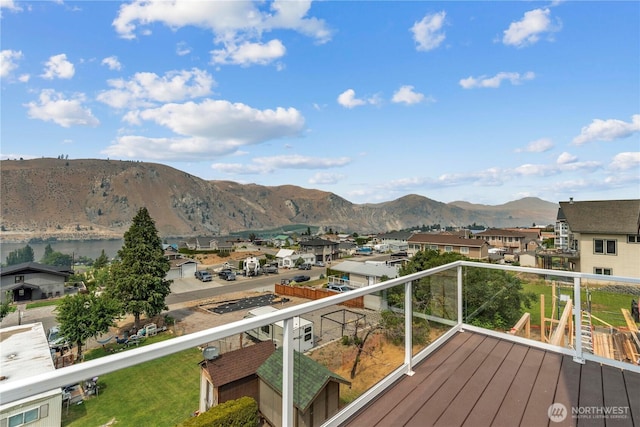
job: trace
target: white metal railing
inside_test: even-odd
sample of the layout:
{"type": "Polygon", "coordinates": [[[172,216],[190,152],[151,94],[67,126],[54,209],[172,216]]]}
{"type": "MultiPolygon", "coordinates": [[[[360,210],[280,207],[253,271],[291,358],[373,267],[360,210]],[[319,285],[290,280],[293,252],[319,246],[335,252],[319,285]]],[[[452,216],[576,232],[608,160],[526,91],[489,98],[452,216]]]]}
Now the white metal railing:
{"type": "Polygon", "coordinates": [[[362,288],[294,306],[261,316],[249,318],[209,329],[67,367],[0,385],[0,395],[4,404],[81,381],[87,378],[101,375],[221,339],[280,321],[284,321],[283,358],[283,389],[282,406],[283,426],[294,425],[293,398],[293,322],[294,318],[326,307],[397,286],[403,286],[405,293],[405,357],[402,365],[363,394],[324,424],[330,426],[340,425],[369,401],[403,375],[411,375],[413,366],[435,350],[451,336],[462,329],[478,332],[529,345],[570,355],[579,363],[587,359],[640,373],[640,366],[603,358],[583,351],[580,339],[576,339],[574,348],[558,347],[512,335],[476,327],[464,323],[463,312],[463,267],[492,269],[549,276],[569,278],[573,280],[574,321],[576,331],[580,331],[581,317],[581,279],[612,281],[640,285],[640,279],[614,276],[605,276],[564,271],[520,267],[465,261],[458,261],[362,288]],[[453,327],[416,355],[412,355],[412,286],[417,280],[451,270],[456,270],[457,294],[457,320],[448,322],[453,327]]]}

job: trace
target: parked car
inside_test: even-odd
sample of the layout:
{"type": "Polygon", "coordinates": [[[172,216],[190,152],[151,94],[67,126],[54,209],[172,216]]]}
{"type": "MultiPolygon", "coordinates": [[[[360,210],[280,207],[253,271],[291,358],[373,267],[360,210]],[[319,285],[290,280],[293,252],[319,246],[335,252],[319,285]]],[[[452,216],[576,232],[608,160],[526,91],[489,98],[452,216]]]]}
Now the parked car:
{"type": "Polygon", "coordinates": [[[232,272],[229,272],[224,279],[227,281],[235,281],[236,279],[236,274],[232,272]]]}
{"type": "Polygon", "coordinates": [[[293,277],[292,280],[299,283],[302,282],[308,281],[310,280],[310,276],[304,275],[297,275],[293,277]]]}
{"type": "Polygon", "coordinates": [[[49,329],[47,337],[50,349],[57,351],[59,351],[64,348],[69,348],[70,344],[68,340],[64,337],[60,335],[59,326],[53,326],[49,329]]]}
{"type": "Polygon", "coordinates": [[[204,281],[202,282],[207,282],[212,280],[212,276],[211,273],[205,270],[200,270],[195,272],[195,277],[199,280],[204,281]]]}
{"type": "Polygon", "coordinates": [[[345,285],[329,284],[327,287],[327,289],[332,290],[338,292],[346,292],[352,290],[354,290],[353,289],[345,285]]]}
{"type": "Polygon", "coordinates": [[[228,274],[232,273],[232,270],[230,269],[223,269],[218,272],[218,277],[224,279],[225,279],[228,274]]]}
{"type": "Polygon", "coordinates": [[[278,267],[274,265],[264,265],[262,269],[264,273],[278,274],[278,267]]]}
{"type": "Polygon", "coordinates": [[[298,266],[299,271],[300,270],[311,270],[312,265],[309,263],[303,263],[298,266]]]}
{"type": "Polygon", "coordinates": [[[316,261],[315,266],[320,267],[325,267],[325,263],[322,261],[316,261]]]}

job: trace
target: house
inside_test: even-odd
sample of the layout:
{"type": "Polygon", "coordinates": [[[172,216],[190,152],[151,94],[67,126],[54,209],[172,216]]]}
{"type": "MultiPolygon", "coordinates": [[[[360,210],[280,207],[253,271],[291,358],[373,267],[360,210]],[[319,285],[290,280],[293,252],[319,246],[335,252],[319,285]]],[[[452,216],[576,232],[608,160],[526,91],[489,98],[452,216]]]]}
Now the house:
{"type": "Polygon", "coordinates": [[[290,236],[286,235],[276,235],[272,240],[274,246],[278,247],[282,247],[289,246],[293,244],[293,240],[290,236]]]}
{"type": "Polygon", "coordinates": [[[540,245],[539,240],[540,233],[539,230],[529,231],[517,229],[498,229],[492,228],[473,235],[475,238],[484,240],[488,242],[490,246],[497,248],[502,248],[506,249],[508,253],[516,253],[528,250],[533,250],[540,245]],[[530,247],[529,244],[531,241],[535,242],[530,247]]]}
{"type": "MultiPolygon", "coordinates": [[[[389,265],[383,261],[377,262],[372,262],[366,261],[364,262],[345,260],[331,267],[331,271],[336,271],[340,273],[340,279],[345,282],[339,284],[345,284],[350,287],[355,288],[372,285],[386,280],[398,277],[399,268],[395,265],[389,265]]],[[[333,276],[331,276],[328,280],[330,284],[333,276]]]]}
{"type": "MultiPolygon", "coordinates": [[[[0,360],[1,384],[5,384],[21,381],[34,376],[50,372],[55,370],[49,346],[42,323],[33,323],[0,329],[0,360]]],[[[32,396],[8,403],[0,402],[0,426],[20,426],[24,424],[35,427],[61,426],[63,399],[62,388],[55,388],[52,390],[36,394],[32,396]]]]}
{"type": "Polygon", "coordinates": [[[319,261],[327,263],[339,258],[339,252],[338,248],[339,242],[317,238],[316,238],[300,242],[300,252],[302,253],[313,254],[315,257],[312,263],[319,261]]]}
{"type": "Polygon", "coordinates": [[[5,301],[7,291],[12,291],[13,301],[22,301],[35,300],[63,296],[65,283],[73,272],[67,267],[52,266],[31,262],[27,262],[3,268],[0,271],[0,300],[5,301]]]}
{"type": "Polygon", "coordinates": [[[249,396],[258,401],[259,395],[259,381],[256,373],[258,369],[271,355],[276,350],[274,345],[270,340],[215,356],[210,360],[203,360],[200,364],[201,369],[199,409],[201,413],[206,411],[212,407],[230,400],[234,400],[244,396],[249,396]]]}
{"type": "Polygon", "coordinates": [[[294,268],[299,258],[302,258],[304,263],[309,263],[314,264],[316,258],[314,254],[302,254],[294,250],[290,249],[281,249],[276,253],[275,257],[278,263],[278,268],[294,268]]]}
{"type": "Polygon", "coordinates": [[[556,248],[564,252],[569,252],[573,254],[570,265],[571,270],[586,273],[633,277],[640,278],[640,210],[640,199],[626,200],[610,200],[577,202],[572,198],[567,202],[561,202],[558,210],[556,226],[556,248]]]}
{"type": "MultiPolygon", "coordinates": [[[[293,417],[298,427],[311,426],[319,426],[326,420],[338,412],[340,408],[340,384],[351,385],[348,381],[307,356],[294,350],[293,377],[294,388],[293,395],[294,412],[293,417]]],[[[282,426],[282,411],[283,355],[282,349],[278,349],[258,368],[257,373],[260,380],[259,401],[259,409],[269,424],[273,426],[282,426]]]]}
{"type": "Polygon", "coordinates": [[[430,250],[436,250],[440,252],[454,252],[459,253],[471,259],[476,259],[485,260],[489,258],[489,245],[486,241],[479,239],[466,239],[450,235],[446,235],[425,233],[415,233],[408,240],[409,247],[407,253],[410,259],[419,251],[430,250]]]}
{"type": "Polygon", "coordinates": [[[376,243],[383,245],[387,245],[388,250],[392,252],[396,252],[405,251],[408,249],[408,240],[414,232],[404,231],[397,231],[377,235],[375,239],[376,243]]]}
{"type": "Polygon", "coordinates": [[[197,262],[194,260],[189,258],[185,258],[179,253],[174,250],[169,249],[164,251],[164,255],[170,264],[170,269],[165,277],[168,280],[189,277],[193,277],[197,269],[197,262]]]}

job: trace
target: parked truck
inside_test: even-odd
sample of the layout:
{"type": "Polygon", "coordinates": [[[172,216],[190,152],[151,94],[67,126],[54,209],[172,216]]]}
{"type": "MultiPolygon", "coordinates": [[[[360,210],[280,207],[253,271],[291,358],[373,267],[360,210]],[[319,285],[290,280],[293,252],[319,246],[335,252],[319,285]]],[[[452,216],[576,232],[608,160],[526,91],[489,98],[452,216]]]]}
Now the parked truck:
{"type": "MultiPolygon", "coordinates": [[[[302,352],[306,352],[314,347],[314,339],[313,322],[300,317],[294,317],[293,322],[293,337],[295,350],[302,352]]],[[[256,340],[261,341],[272,340],[277,347],[282,346],[283,338],[283,320],[278,322],[258,328],[246,331],[247,335],[256,340]]],[[[275,312],[277,309],[271,306],[263,306],[251,310],[243,317],[249,318],[275,312]]]]}

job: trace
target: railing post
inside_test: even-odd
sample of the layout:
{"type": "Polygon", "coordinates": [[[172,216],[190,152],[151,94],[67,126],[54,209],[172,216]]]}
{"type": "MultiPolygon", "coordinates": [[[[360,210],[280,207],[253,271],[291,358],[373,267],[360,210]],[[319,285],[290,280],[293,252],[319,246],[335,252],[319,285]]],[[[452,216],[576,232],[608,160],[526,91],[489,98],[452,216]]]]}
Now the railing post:
{"type": "Polygon", "coordinates": [[[294,425],[294,407],[293,403],[294,389],[294,362],[293,329],[294,323],[293,318],[288,318],[283,320],[283,363],[282,367],[283,371],[282,396],[282,426],[289,427],[294,425]]]}
{"type": "Polygon", "coordinates": [[[405,309],[405,359],[406,375],[412,376],[414,372],[412,368],[412,319],[413,315],[412,304],[413,303],[412,296],[412,282],[410,281],[405,283],[405,303],[404,301],[405,309]]]}
{"type": "Polygon", "coordinates": [[[463,285],[463,271],[462,266],[457,266],[457,299],[458,313],[457,320],[458,326],[461,326],[463,322],[463,291],[462,293],[463,285]]]}
{"type": "Polygon", "coordinates": [[[581,293],[581,277],[574,277],[574,315],[575,325],[574,332],[576,336],[574,337],[575,341],[575,351],[576,353],[573,359],[576,362],[584,364],[585,362],[582,346],[582,320],[581,293]]]}

